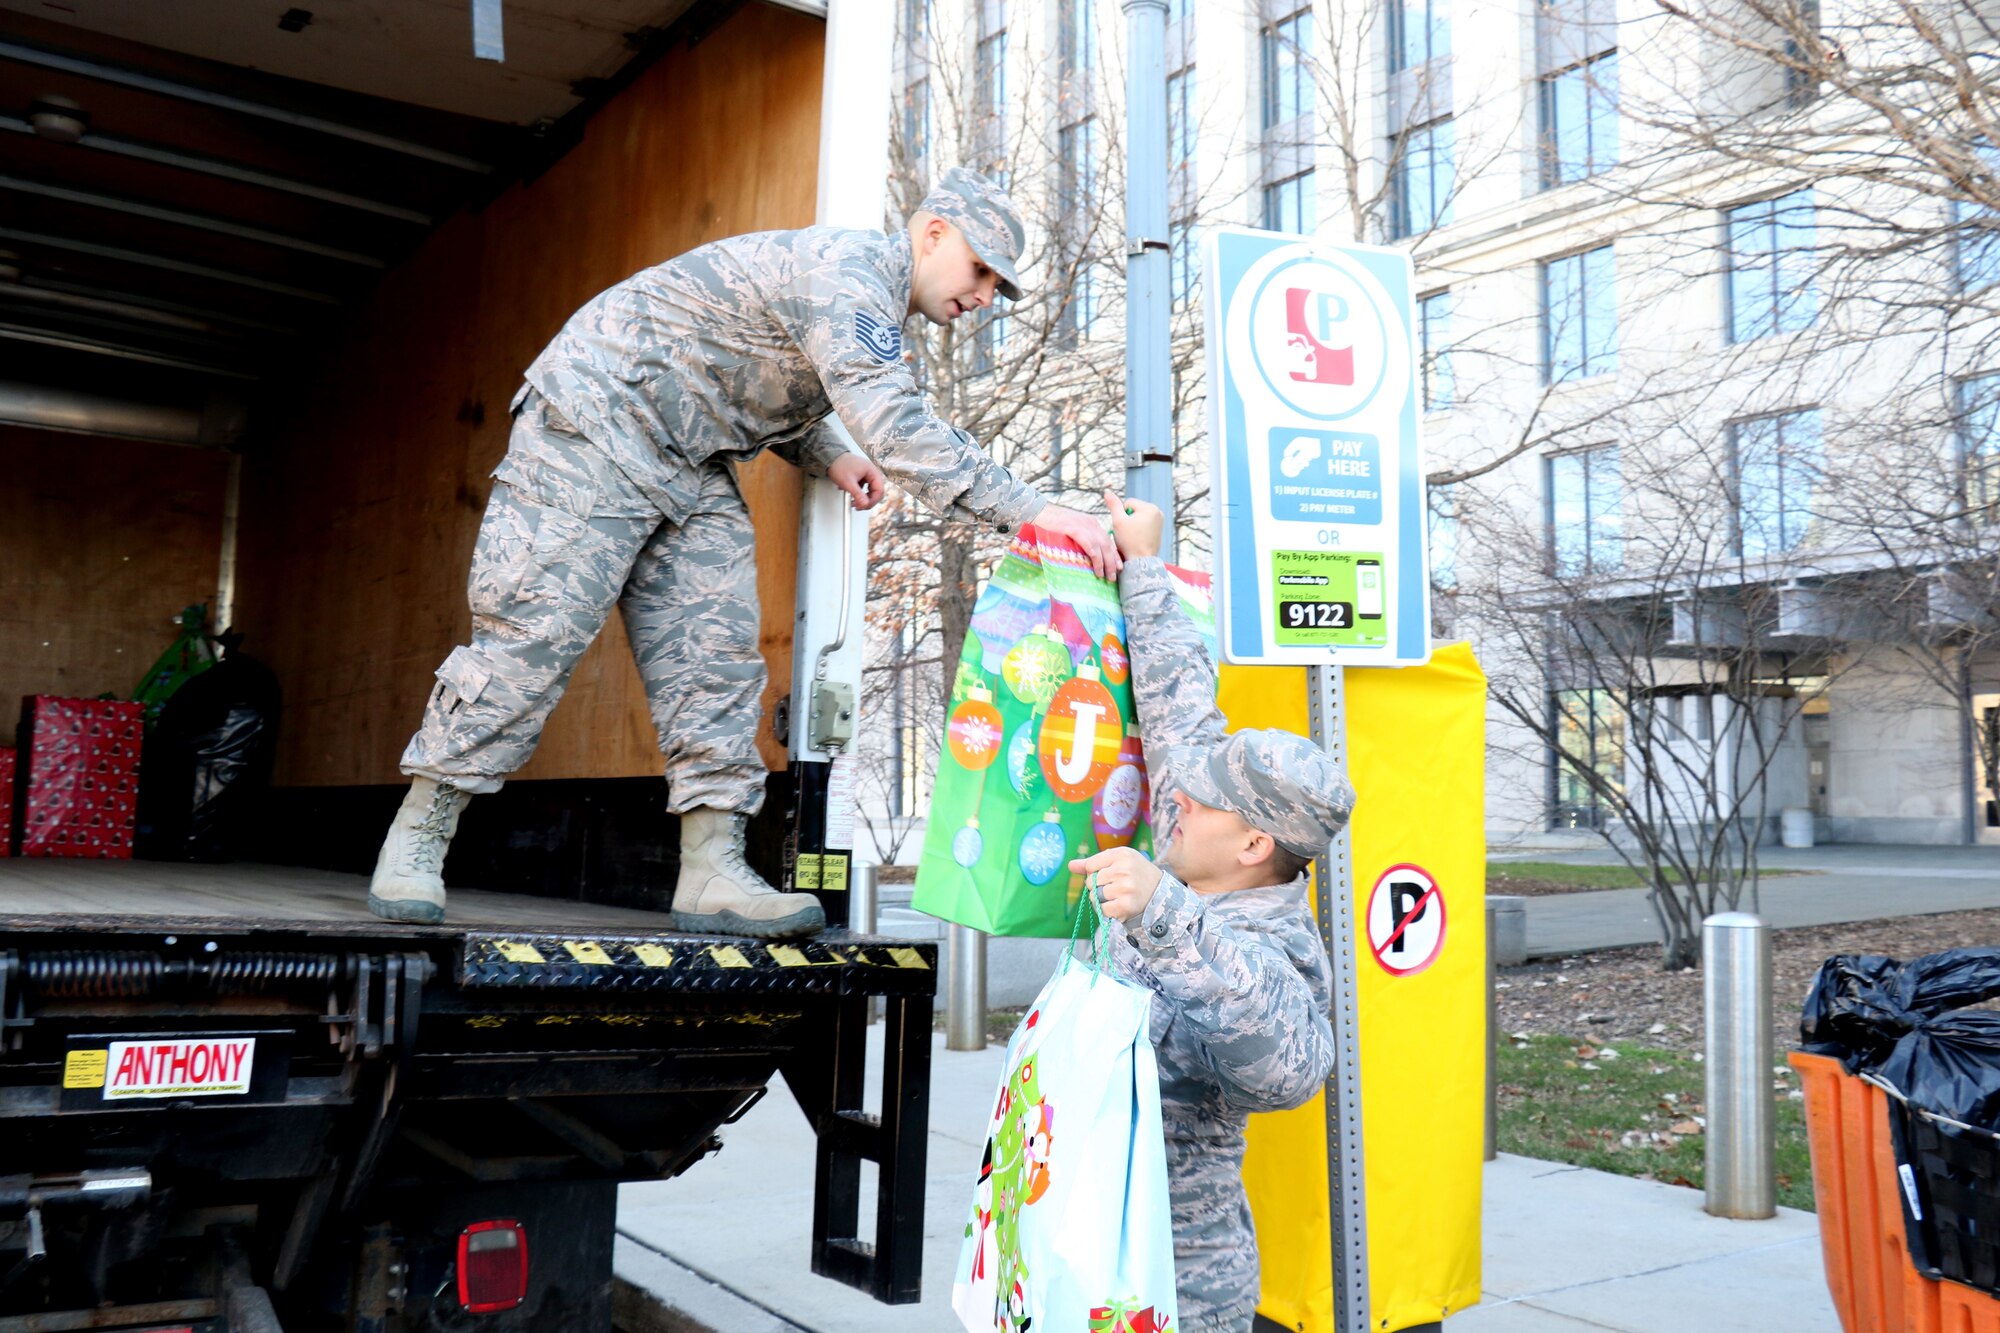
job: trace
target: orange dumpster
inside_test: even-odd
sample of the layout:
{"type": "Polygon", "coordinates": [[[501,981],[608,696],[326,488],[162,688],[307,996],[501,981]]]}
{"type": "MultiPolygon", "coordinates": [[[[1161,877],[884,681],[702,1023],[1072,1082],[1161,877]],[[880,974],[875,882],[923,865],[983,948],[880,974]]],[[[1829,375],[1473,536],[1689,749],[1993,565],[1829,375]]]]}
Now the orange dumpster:
{"type": "Polygon", "coordinates": [[[1846,1333],[2000,1333],[2000,1299],[1968,1286],[1924,1276],[1911,1261],[1890,1131],[1888,1098],[1881,1089],[1847,1073],[1836,1058],[1793,1051],[1789,1058],[1803,1085],[1816,1202],[1829,1289],[1846,1333]]]}

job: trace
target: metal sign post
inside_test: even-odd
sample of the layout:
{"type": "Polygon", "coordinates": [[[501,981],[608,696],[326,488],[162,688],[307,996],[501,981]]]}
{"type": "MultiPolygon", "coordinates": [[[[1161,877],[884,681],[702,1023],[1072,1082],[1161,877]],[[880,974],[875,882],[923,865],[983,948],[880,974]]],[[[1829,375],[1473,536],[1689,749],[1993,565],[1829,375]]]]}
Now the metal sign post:
{"type": "MultiPolygon", "coordinates": [[[[1349,830],[1344,827],[1317,862],[1315,876],[1318,922],[1333,972],[1334,1011],[1332,1021],[1337,1058],[1325,1088],[1330,1223],[1336,1328],[1342,1333],[1368,1333],[1370,1322],[1368,1279],[1368,1239],[1363,1148],[1356,936],[1353,908],[1353,876],[1349,830]]],[[[1344,669],[1338,666],[1308,667],[1309,737],[1345,769],[1344,669]]]]}

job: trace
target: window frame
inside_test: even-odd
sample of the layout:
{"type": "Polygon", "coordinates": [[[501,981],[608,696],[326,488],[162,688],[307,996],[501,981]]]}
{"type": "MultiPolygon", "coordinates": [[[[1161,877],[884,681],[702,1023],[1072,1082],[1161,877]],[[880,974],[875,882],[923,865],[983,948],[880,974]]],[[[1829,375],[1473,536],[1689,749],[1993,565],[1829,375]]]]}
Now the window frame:
{"type": "Polygon", "coordinates": [[[1423,409],[1427,412],[1447,411],[1453,407],[1455,400],[1455,382],[1449,354],[1449,330],[1454,311],[1451,288],[1445,288],[1420,295],[1415,302],[1418,333],[1420,388],[1423,409]],[[1439,333],[1445,341],[1443,346],[1439,345],[1439,333]],[[1436,387],[1442,383],[1442,392],[1436,387]]]}
{"type": "Polygon", "coordinates": [[[1815,188],[1809,186],[1737,205],[1724,211],[1724,238],[1726,265],[1727,334],[1730,345],[1739,345],[1775,335],[1800,332],[1818,323],[1819,307],[1816,266],[1813,259],[1817,233],[1817,205],[1815,188]],[[1766,313],[1750,324],[1742,307],[1743,274],[1767,269],[1769,274],[1766,313]],[[1769,262],[1745,264],[1745,251],[1738,246],[1740,225],[1767,227],[1772,245],[1752,255],[1769,262]],[[1798,228],[1797,222],[1785,223],[1780,214],[1802,210],[1809,219],[1804,228],[1813,236],[1805,247],[1779,245],[1782,227],[1798,228]],[[1788,295],[1785,286],[1788,256],[1803,255],[1796,263],[1805,265],[1804,281],[1788,295]],[[1768,215],[1761,219],[1752,215],[1759,209],[1768,215]],[[1795,313],[1803,307],[1803,318],[1795,313]],[[1789,203],[1803,198],[1803,204],[1789,203]]]}
{"type": "Polygon", "coordinates": [[[1265,133],[1311,116],[1316,106],[1317,89],[1306,54],[1311,49],[1313,13],[1310,3],[1262,24],[1260,30],[1259,130],[1265,133]],[[1287,65],[1291,75],[1290,102],[1281,95],[1287,65]],[[1279,114],[1290,108],[1291,115],[1279,114]]]}
{"type": "Polygon", "coordinates": [[[1544,454],[1545,571],[1552,578],[1586,578],[1615,574],[1624,568],[1624,495],[1621,448],[1612,442],[1544,454]],[[1558,469],[1573,460],[1581,465],[1581,546],[1567,549],[1560,538],[1559,513],[1558,469]],[[1564,558],[1573,549],[1581,552],[1581,563],[1571,567],[1564,558]],[[1597,501],[1609,492],[1611,505],[1602,508],[1597,501]],[[1615,519],[1615,528],[1606,531],[1605,518],[1615,519]]]}
{"type": "Polygon", "coordinates": [[[1577,827],[1602,828],[1606,819],[1615,813],[1615,806],[1606,803],[1563,758],[1564,721],[1577,715],[1565,706],[1565,699],[1581,697],[1584,720],[1580,730],[1587,741],[1589,766],[1622,795],[1627,789],[1621,770],[1614,777],[1606,769],[1622,770],[1625,751],[1630,742],[1631,710],[1617,698],[1617,691],[1598,686],[1548,691],[1549,733],[1554,739],[1547,747],[1549,765],[1548,822],[1549,828],[1577,827]],[[1566,780],[1581,787],[1582,801],[1566,801],[1565,784],[1566,780]],[[1564,811],[1573,812],[1565,824],[1564,811]]]}
{"type": "Polygon", "coordinates": [[[1820,516],[1815,509],[1819,490],[1818,479],[1824,475],[1824,437],[1820,406],[1812,405],[1736,418],[1728,423],[1730,506],[1735,555],[1743,561],[1782,559],[1810,545],[1820,516]],[[1745,463],[1744,442],[1746,430],[1767,424],[1777,429],[1773,458],[1778,476],[1773,492],[1777,499],[1778,546],[1752,551],[1746,539],[1751,527],[1745,522],[1745,463]],[[1799,455],[1787,442],[1786,423],[1810,418],[1812,456],[1802,507],[1790,504],[1791,490],[1785,461],[1799,455]],[[1790,533],[1790,517],[1802,511],[1804,520],[1795,538],[1790,533]]]}
{"type": "Polygon", "coordinates": [[[1541,361],[1542,382],[1546,385],[1566,384],[1618,373],[1619,364],[1615,241],[1544,260],[1540,265],[1541,361]],[[1556,274],[1570,264],[1576,265],[1576,359],[1573,368],[1558,370],[1557,343],[1566,333],[1558,328],[1555,307],[1556,274]],[[1603,255],[1609,331],[1601,347],[1594,347],[1592,309],[1594,303],[1591,259],[1603,255]]]}
{"type": "Polygon", "coordinates": [[[1451,23],[1450,0],[1391,0],[1389,7],[1388,56],[1389,73],[1394,74],[1419,68],[1434,60],[1451,58],[1451,23]],[[1409,48],[1411,31],[1410,10],[1419,7],[1424,10],[1422,58],[1412,58],[1409,48]],[[1437,39],[1441,33],[1444,39],[1441,48],[1437,39]]]}
{"type": "Polygon", "coordinates": [[[1540,172],[1540,188],[1547,190],[1590,179],[1619,165],[1622,142],[1621,105],[1617,81],[1618,51],[1613,47],[1541,75],[1538,79],[1540,172]],[[1565,127],[1559,112],[1562,105],[1560,86],[1572,77],[1582,80],[1584,154],[1582,170],[1571,174],[1561,153],[1565,127]],[[1599,124],[1608,123],[1608,147],[1599,153],[1599,124]],[[1608,79],[1600,72],[1608,68],[1608,79]]]}
{"type": "Polygon", "coordinates": [[[1393,239],[1411,239],[1451,223],[1455,189],[1455,121],[1447,116],[1406,128],[1401,135],[1391,194],[1391,227],[1393,239]],[[1423,136],[1427,202],[1430,211],[1422,227],[1416,226],[1412,208],[1412,184],[1419,155],[1415,149],[1419,136],[1423,136]]]}
{"type": "Polygon", "coordinates": [[[2000,524],[2000,370],[1957,378],[1955,382],[1957,467],[1959,496],[1967,521],[1975,525],[2000,524]],[[1983,405],[1986,423],[1983,442],[1976,442],[1970,424],[1976,409],[1967,406],[1967,392],[1982,384],[1992,387],[1983,405]]]}

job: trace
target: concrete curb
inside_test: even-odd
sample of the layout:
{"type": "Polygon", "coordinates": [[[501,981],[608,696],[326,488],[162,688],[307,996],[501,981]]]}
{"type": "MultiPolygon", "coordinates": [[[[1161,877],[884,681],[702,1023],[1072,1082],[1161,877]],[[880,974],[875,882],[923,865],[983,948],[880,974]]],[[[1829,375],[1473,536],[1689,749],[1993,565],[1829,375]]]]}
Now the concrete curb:
{"type": "Polygon", "coordinates": [[[619,1333],[811,1333],[804,1327],[689,1268],[620,1229],[614,1242],[614,1324],[619,1333]]]}

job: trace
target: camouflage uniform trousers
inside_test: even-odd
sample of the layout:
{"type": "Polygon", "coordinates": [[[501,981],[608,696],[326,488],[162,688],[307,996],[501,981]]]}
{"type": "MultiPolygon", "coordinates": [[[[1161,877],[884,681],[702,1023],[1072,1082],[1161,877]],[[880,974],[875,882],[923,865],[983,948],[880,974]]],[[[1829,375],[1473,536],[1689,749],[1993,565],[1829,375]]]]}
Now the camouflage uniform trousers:
{"type": "Polygon", "coordinates": [[[475,793],[494,791],[530,758],[578,660],[600,633],[614,605],[621,609],[663,754],[672,814],[702,806],[754,814],[762,805],[767,772],[755,742],[767,672],[760,650],[753,528],[730,462],[716,457],[690,469],[687,513],[663,516],[605,454],[531,392],[520,409],[479,530],[468,583],[473,638],[439,666],[422,723],[400,760],[404,773],[429,776],[475,793]]]}

